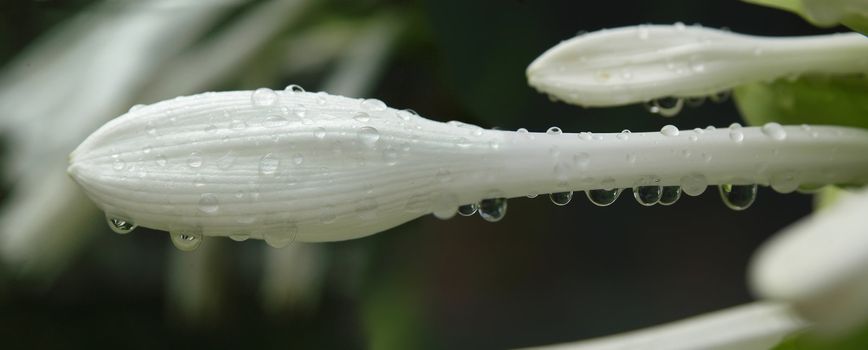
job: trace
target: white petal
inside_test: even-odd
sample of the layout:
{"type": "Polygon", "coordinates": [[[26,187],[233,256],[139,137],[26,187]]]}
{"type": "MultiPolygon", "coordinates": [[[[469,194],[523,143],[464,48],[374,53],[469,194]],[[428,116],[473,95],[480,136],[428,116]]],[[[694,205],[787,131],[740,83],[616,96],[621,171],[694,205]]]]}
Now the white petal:
{"type": "Polygon", "coordinates": [[[524,196],[528,194],[608,188],[629,188],[640,184],[674,186],[699,178],[701,184],[771,184],[786,191],[801,183],[863,183],[868,181],[868,132],[860,129],[829,127],[754,127],[681,131],[669,126],[660,132],[607,134],[525,133],[485,129],[459,122],[439,123],[387,107],[381,102],[308,92],[273,92],[269,90],[211,93],[174,99],[134,110],[96,130],[71,156],[69,172],[103,210],[149,228],[223,236],[245,232],[258,239],[273,235],[296,235],[301,242],[349,239],[372,234],[432,212],[443,212],[487,198],[524,196]]]}
{"type": "Polygon", "coordinates": [[[605,30],[578,36],[558,44],[535,60],[527,69],[528,82],[534,88],[555,98],[573,104],[588,106],[608,106],[635,103],[668,96],[691,97],[708,95],[743,84],[805,73],[851,73],[868,71],[868,40],[863,35],[855,33],[807,37],[778,38],[751,36],[695,26],[673,25],[643,25],[605,30]]]}
{"type": "Polygon", "coordinates": [[[783,231],[762,247],[751,266],[753,288],[763,297],[775,300],[790,302],[807,318],[817,322],[821,330],[838,331],[861,325],[868,317],[868,227],[864,216],[868,209],[868,191],[863,190],[857,195],[847,196],[834,205],[821,211],[783,231]]]}

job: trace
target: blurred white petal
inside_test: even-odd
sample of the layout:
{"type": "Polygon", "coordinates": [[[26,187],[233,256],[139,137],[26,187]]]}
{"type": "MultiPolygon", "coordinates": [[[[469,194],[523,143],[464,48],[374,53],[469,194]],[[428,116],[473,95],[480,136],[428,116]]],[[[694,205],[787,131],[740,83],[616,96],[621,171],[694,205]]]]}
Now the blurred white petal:
{"type": "Polygon", "coordinates": [[[645,329],[584,341],[540,347],[537,349],[557,350],[681,350],[704,349],[711,350],[765,350],[771,348],[789,334],[805,327],[805,323],[791,313],[786,305],[764,302],[758,302],[715,312],[645,329]]]}
{"type": "Polygon", "coordinates": [[[789,302],[805,317],[816,322],[819,329],[832,332],[845,331],[868,320],[868,226],[864,217],[868,211],[868,190],[861,190],[858,194],[845,196],[835,203],[786,229],[766,243],[756,255],[751,265],[751,284],[759,295],[770,300],[789,302]]]}
{"type": "Polygon", "coordinates": [[[868,72],[868,39],[858,33],[825,35],[821,36],[776,38],[744,35],[709,28],[677,25],[645,25],[604,30],[578,36],[560,43],[537,58],[527,69],[528,83],[541,92],[568,103],[586,106],[614,106],[647,101],[663,97],[692,97],[709,95],[746,83],[769,80],[806,73],[835,74],[868,72]]]}

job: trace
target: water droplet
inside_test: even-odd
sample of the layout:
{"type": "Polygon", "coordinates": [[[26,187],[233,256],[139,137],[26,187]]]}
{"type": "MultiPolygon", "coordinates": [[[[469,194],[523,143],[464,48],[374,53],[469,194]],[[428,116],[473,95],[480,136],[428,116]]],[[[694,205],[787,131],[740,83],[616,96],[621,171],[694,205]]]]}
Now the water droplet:
{"type": "Polygon", "coordinates": [[[580,132],[578,135],[578,137],[582,140],[586,141],[590,141],[592,138],[592,133],[588,132],[580,132]]]}
{"type": "Polygon", "coordinates": [[[736,210],[744,210],[752,205],[756,198],[757,190],[757,184],[745,185],[735,185],[725,184],[718,186],[719,191],[725,205],[731,209],[736,210]]]}
{"type": "Polygon", "coordinates": [[[616,138],[620,140],[625,140],[629,139],[629,135],[631,134],[630,130],[625,129],[623,131],[616,135],[616,138]]]}
{"type": "Polygon", "coordinates": [[[145,130],[148,135],[152,137],[159,137],[158,132],[154,120],[150,120],[148,121],[147,121],[145,126],[145,130]]]}
{"type": "Polygon", "coordinates": [[[326,134],[326,130],[324,128],[320,127],[319,127],[314,130],[314,136],[318,139],[324,139],[326,134]]]}
{"type": "Polygon", "coordinates": [[[615,189],[598,189],[586,191],[586,194],[590,202],[598,206],[606,206],[610,205],[615,202],[620,195],[622,190],[617,188],[615,189]]]}
{"type": "Polygon", "coordinates": [[[109,226],[112,231],[119,234],[127,234],[133,231],[137,226],[133,221],[120,217],[112,215],[106,214],[106,219],[109,226]]]}
{"type": "Polygon", "coordinates": [[[205,193],[200,196],[198,203],[198,209],[202,212],[208,214],[215,214],[219,209],[219,201],[216,195],[212,193],[205,193]]]}
{"type": "Polygon", "coordinates": [[[298,153],[292,156],[293,165],[294,164],[297,166],[302,164],[304,161],[304,157],[302,154],[298,153]]]}
{"type": "Polygon", "coordinates": [[[137,105],[133,105],[129,110],[129,112],[134,112],[141,109],[142,108],[146,106],[142,104],[135,104],[137,105]]]}
{"type": "Polygon", "coordinates": [[[201,155],[197,152],[192,152],[188,158],[187,162],[188,164],[191,168],[197,168],[201,167],[203,163],[203,159],[201,155]]]}
{"type": "Polygon", "coordinates": [[[254,91],[251,95],[251,101],[254,106],[262,107],[271,106],[277,101],[278,97],[276,93],[272,90],[268,88],[259,88],[254,91]]]}
{"type": "Polygon", "coordinates": [[[283,248],[287,246],[295,241],[298,233],[298,229],[295,224],[291,224],[287,227],[285,232],[267,232],[264,236],[265,243],[274,248],[283,248]]]}
{"type": "Polygon", "coordinates": [[[383,158],[384,162],[388,165],[393,165],[397,164],[399,156],[398,152],[395,148],[391,146],[387,146],[383,151],[383,158]]]}
{"type": "Polygon", "coordinates": [[[367,197],[360,200],[356,205],[355,209],[355,213],[361,218],[365,220],[371,220],[376,218],[379,205],[377,201],[372,197],[367,197]]]}
{"type": "Polygon", "coordinates": [[[684,23],[682,22],[675,22],[674,24],[674,28],[679,31],[684,31],[686,27],[684,23]]]}
{"type": "Polygon", "coordinates": [[[171,240],[175,247],[180,250],[189,252],[194,250],[200,246],[203,239],[202,233],[187,233],[172,231],[170,233],[171,240]]]}
{"type": "Polygon", "coordinates": [[[788,172],[784,172],[772,175],[770,179],[770,186],[776,191],[780,193],[791,193],[799,188],[799,181],[795,173],[790,171],[786,171],[788,172]]]}
{"type": "Polygon", "coordinates": [[[648,39],[650,35],[649,30],[646,26],[642,25],[639,25],[637,29],[637,36],[640,40],[644,40],[643,41],[648,39]]]}
{"type": "Polygon", "coordinates": [[[284,90],[285,92],[294,93],[301,92],[305,92],[305,90],[300,86],[295,84],[291,84],[291,85],[286,86],[284,90]]]}
{"type": "Polygon", "coordinates": [[[679,98],[671,97],[665,97],[663,98],[654,99],[646,103],[646,108],[649,112],[653,113],[658,114],[665,117],[671,117],[677,115],[683,108],[684,103],[683,99],[679,98]]]}
{"type": "Polygon", "coordinates": [[[317,104],[321,106],[326,104],[327,100],[326,102],[327,93],[321,91],[316,93],[316,97],[315,100],[317,104]]]}
{"type": "Polygon", "coordinates": [[[681,187],[684,193],[691,196],[698,196],[702,194],[706,189],[708,185],[708,182],[705,176],[701,174],[689,174],[691,175],[686,175],[680,179],[681,187]]]}
{"type": "Polygon", "coordinates": [[[124,169],[126,165],[124,161],[120,159],[118,155],[113,155],[114,160],[113,161],[112,168],[117,171],[123,170],[124,169]]]}
{"type": "Polygon", "coordinates": [[[675,136],[679,135],[679,129],[673,125],[667,125],[662,128],[661,129],[661,134],[667,136],[675,136]]]}
{"type": "Polygon", "coordinates": [[[359,112],[354,116],[354,120],[355,120],[361,123],[366,123],[370,121],[370,116],[368,113],[364,112],[359,112]]]}
{"type": "Polygon", "coordinates": [[[283,126],[288,124],[288,120],[284,117],[276,114],[272,114],[265,117],[264,121],[262,122],[262,126],[268,128],[275,128],[283,126]]]}
{"type": "Polygon", "coordinates": [[[280,164],[280,159],[270,153],[262,157],[260,161],[259,168],[260,174],[265,175],[270,175],[275,174],[280,164]]]}
{"type": "Polygon", "coordinates": [[[633,187],[633,191],[634,197],[638,203],[644,206],[651,206],[659,202],[661,198],[662,194],[662,187],[657,185],[653,185],[651,186],[639,186],[633,187]]]}
{"type": "Polygon", "coordinates": [[[520,128],[515,132],[523,134],[527,134],[529,131],[525,128],[520,128]]]}
{"type": "Polygon", "coordinates": [[[464,216],[471,216],[475,214],[477,211],[478,207],[479,206],[475,203],[471,204],[468,204],[459,206],[458,209],[458,214],[464,216]]]}
{"type": "Polygon", "coordinates": [[[546,132],[546,133],[551,135],[556,134],[562,134],[562,130],[559,127],[553,126],[554,127],[550,127],[546,132]]]}
{"type": "Polygon", "coordinates": [[[156,156],[155,161],[156,162],[158,166],[163,167],[167,165],[167,159],[161,154],[156,156]]]}
{"type": "Polygon", "coordinates": [[[242,120],[237,119],[233,119],[229,124],[229,128],[233,130],[238,131],[245,129],[247,126],[246,122],[242,120]]]}
{"type": "Polygon", "coordinates": [[[360,128],[358,133],[358,137],[361,142],[366,145],[370,147],[374,147],[380,138],[380,133],[376,128],[368,126],[363,126],[365,127],[360,128]]]}
{"type": "Polygon", "coordinates": [[[229,151],[221,157],[217,159],[216,164],[218,168],[222,170],[226,170],[232,167],[234,163],[235,159],[235,156],[233,152],[229,151]]]}
{"type": "Polygon", "coordinates": [[[233,241],[240,242],[248,240],[250,238],[249,234],[240,233],[238,234],[233,234],[229,235],[229,238],[233,240],[233,241]]]}
{"type": "Polygon", "coordinates": [[[738,143],[742,142],[744,140],[744,136],[743,132],[737,129],[734,129],[730,130],[729,135],[730,139],[735,142],[738,143]]]}
{"type": "Polygon", "coordinates": [[[718,103],[726,102],[729,98],[731,94],[731,90],[723,90],[709,96],[709,100],[713,102],[718,103]]]}
{"type": "Polygon", "coordinates": [[[677,186],[662,186],[662,193],[658,202],[658,203],[662,205],[667,206],[674,204],[681,196],[682,191],[681,187],[677,186]]]}
{"type": "Polygon", "coordinates": [[[387,109],[386,104],[380,100],[376,99],[366,99],[361,102],[361,108],[368,111],[375,112],[383,111],[387,109]]]}
{"type": "Polygon", "coordinates": [[[762,132],[767,136],[777,141],[783,141],[786,137],[786,132],[781,125],[777,123],[771,122],[772,123],[767,123],[762,126],[762,132]]]}
{"type": "Polygon", "coordinates": [[[506,215],[507,207],[507,198],[491,198],[489,199],[484,199],[478,203],[478,211],[480,216],[485,220],[489,222],[498,222],[506,215]]]}
{"type": "Polygon", "coordinates": [[[571,200],[573,196],[573,191],[568,191],[566,192],[559,192],[550,194],[550,199],[552,203],[558,206],[563,206],[568,204],[571,200]]]}

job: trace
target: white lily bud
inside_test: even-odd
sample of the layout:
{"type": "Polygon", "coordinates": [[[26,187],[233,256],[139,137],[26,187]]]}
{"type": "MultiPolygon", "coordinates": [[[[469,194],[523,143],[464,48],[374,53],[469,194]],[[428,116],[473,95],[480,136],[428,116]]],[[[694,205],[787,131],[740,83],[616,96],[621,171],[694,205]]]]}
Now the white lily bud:
{"type": "Polygon", "coordinates": [[[564,102],[586,106],[609,106],[643,102],[662,97],[698,97],[712,94],[751,82],[764,81],[806,73],[835,74],[868,72],[868,39],[857,33],[781,38],[750,36],[697,26],[673,25],[645,25],[604,30],[577,36],[553,47],[531,63],[526,72],[529,84],[538,90],[564,102]]]}
{"type": "MultiPolygon", "coordinates": [[[[106,214],[116,231],[125,232],[137,225],[170,231],[178,246],[192,250],[201,235],[263,238],[277,247],[292,240],[323,241],[350,239],[375,233],[432,212],[439,217],[453,216],[459,206],[480,202],[480,216],[495,222],[505,215],[506,198],[586,189],[594,202],[605,205],[616,199],[622,188],[637,187],[637,198],[643,205],[671,204],[682,192],[697,196],[708,184],[768,184],[785,193],[802,183],[863,183],[868,181],[868,132],[858,129],[827,127],[790,127],[770,124],[762,128],[697,129],[681,132],[671,125],[652,133],[570,134],[553,127],[546,134],[490,130],[458,122],[440,123],[388,107],[380,100],[361,100],[319,93],[263,90],[213,93],[178,98],[135,109],[101,127],[71,154],[69,172],[106,214]],[[668,200],[662,200],[664,185],[677,189],[668,200]]],[[[750,190],[740,203],[730,203],[741,210],[753,201],[750,190]]]]}

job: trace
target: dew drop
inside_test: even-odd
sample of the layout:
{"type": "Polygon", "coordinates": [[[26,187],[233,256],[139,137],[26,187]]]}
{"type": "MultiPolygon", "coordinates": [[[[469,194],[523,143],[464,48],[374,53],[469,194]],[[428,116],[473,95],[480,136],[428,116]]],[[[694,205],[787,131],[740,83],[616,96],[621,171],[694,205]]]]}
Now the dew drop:
{"type": "Polygon", "coordinates": [[[778,141],[783,141],[786,137],[786,132],[780,124],[772,122],[763,125],[761,129],[764,134],[772,139],[778,141]]]}
{"type": "Polygon", "coordinates": [[[262,126],[268,128],[275,128],[284,126],[288,124],[288,120],[284,117],[276,114],[272,114],[265,117],[264,121],[262,122],[262,126]]]}
{"type": "Polygon", "coordinates": [[[286,86],[284,90],[286,92],[292,93],[305,92],[305,90],[300,86],[295,84],[291,84],[291,85],[286,86]]]}
{"type": "Polygon", "coordinates": [[[298,233],[298,229],[296,225],[292,224],[291,223],[285,232],[270,232],[265,234],[263,238],[268,245],[274,248],[283,248],[289,245],[295,241],[298,233]]]}
{"type": "Polygon", "coordinates": [[[159,155],[157,155],[155,159],[156,164],[161,167],[165,167],[167,164],[167,159],[161,154],[159,155]]]}
{"type": "Polygon", "coordinates": [[[725,205],[731,209],[736,210],[744,210],[751,206],[756,199],[757,191],[757,184],[745,185],[735,185],[726,184],[718,186],[720,194],[725,205]]]}
{"type": "Polygon", "coordinates": [[[391,146],[387,146],[383,151],[383,154],[382,152],[384,162],[388,165],[393,165],[397,164],[399,156],[399,154],[397,150],[391,146]]]}
{"type": "Polygon", "coordinates": [[[665,117],[672,117],[678,114],[683,108],[684,103],[683,99],[674,97],[663,97],[665,98],[654,99],[646,103],[646,108],[649,112],[653,113],[658,114],[665,117]]]}
{"type": "Polygon", "coordinates": [[[633,191],[634,197],[638,203],[644,206],[651,206],[659,202],[661,198],[662,194],[662,186],[653,185],[651,186],[639,186],[633,187],[633,191]]]}
{"type": "Polygon", "coordinates": [[[680,199],[682,191],[681,187],[677,186],[663,186],[661,195],[658,203],[662,205],[667,206],[672,205],[680,199]]]}
{"type": "Polygon", "coordinates": [[[130,107],[129,112],[134,112],[141,109],[142,108],[146,106],[142,104],[137,104],[130,107]]]}
{"type": "Polygon", "coordinates": [[[507,198],[491,198],[489,199],[484,199],[478,203],[478,211],[480,216],[485,220],[489,222],[498,222],[506,215],[507,207],[507,198]]]}
{"type": "Polygon", "coordinates": [[[364,112],[359,112],[353,117],[354,119],[355,120],[361,123],[366,123],[370,121],[370,116],[368,113],[364,112]]]}
{"type": "Polygon", "coordinates": [[[546,131],[546,133],[551,135],[562,134],[562,130],[558,127],[555,126],[551,127],[546,131]]]}
{"type": "Polygon", "coordinates": [[[216,195],[212,193],[205,193],[200,196],[198,203],[198,209],[202,212],[208,214],[215,214],[219,209],[219,201],[216,195]]]}
{"type": "Polygon", "coordinates": [[[373,112],[385,111],[387,107],[385,103],[380,100],[376,99],[366,99],[361,102],[361,108],[368,111],[373,112]]]}
{"type": "Polygon", "coordinates": [[[584,141],[590,141],[592,138],[592,133],[588,132],[580,132],[578,135],[579,138],[584,141]]]}
{"type": "Polygon", "coordinates": [[[250,238],[249,234],[240,233],[238,234],[233,234],[229,235],[229,238],[233,240],[233,241],[240,242],[248,240],[250,238]]]}
{"type": "Polygon", "coordinates": [[[302,164],[304,161],[304,157],[302,154],[298,153],[294,155],[293,154],[292,160],[293,164],[297,166],[302,164]]]}
{"type": "Polygon", "coordinates": [[[233,119],[229,124],[229,128],[232,130],[239,131],[245,129],[247,126],[246,122],[242,120],[237,119],[233,119]]]}
{"type": "Polygon", "coordinates": [[[525,128],[520,128],[516,130],[516,132],[522,134],[526,134],[530,132],[525,128]]]}
{"type": "Polygon", "coordinates": [[[133,231],[137,226],[133,221],[127,219],[112,215],[106,214],[106,219],[109,226],[112,231],[119,234],[127,234],[133,231]]]}
{"type": "Polygon", "coordinates": [[[558,206],[563,206],[568,204],[571,200],[573,196],[573,191],[566,191],[568,192],[563,192],[551,193],[549,196],[552,203],[558,206]]]}
{"type": "Polygon", "coordinates": [[[191,168],[197,168],[201,167],[203,163],[203,159],[200,153],[196,152],[192,152],[188,158],[187,163],[191,168]]]}
{"type": "Polygon", "coordinates": [[[370,147],[375,146],[377,142],[380,138],[380,133],[376,128],[368,126],[363,126],[365,127],[360,128],[358,133],[358,137],[361,142],[366,145],[370,147]]]}
{"type": "Polygon", "coordinates": [[[617,188],[615,189],[598,189],[586,191],[586,194],[590,202],[598,206],[606,206],[610,205],[615,202],[620,195],[622,190],[617,188]]]}
{"type": "Polygon", "coordinates": [[[708,185],[708,182],[705,176],[701,174],[690,174],[682,177],[680,180],[681,187],[684,193],[691,196],[698,196],[702,194],[706,189],[708,185]]]}
{"type": "Polygon", "coordinates": [[[274,105],[277,100],[278,96],[274,91],[268,88],[259,88],[254,91],[251,95],[251,101],[254,106],[263,107],[274,105]]]}
{"type": "Polygon", "coordinates": [[[119,171],[124,169],[126,165],[125,162],[116,155],[113,156],[114,160],[112,166],[113,170],[119,171]]]}
{"type": "Polygon", "coordinates": [[[170,234],[171,240],[175,247],[180,250],[188,252],[197,249],[201,244],[203,238],[201,233],[186,233],[182,232],[172,231],[170,234]]]}
{"type": "Polygon", "coordinates": [[[631,134],[630,130],[624,129],[626,130],[624,130],[616,135],[616,138],[620,140],[625,140],[629,139],[629,135],[631,134]]]}
{"type": "Polygon", "coordinates": [[[799,188],[799,182],[797,177],[794,172],[785,172],[772,175],[770,179],[770,185],[772,189],[780,193],[791,193],[799,188]]]}
{"type": "Polygon", "coordinates": [[[662,128],[661,129],[661,134],[667,136],[675,136],[679,135],[679,129],[673,125],[667,125],[662,128]]]}
{"type": "Polygon", "coordinates": [[[471,216],[475,214],[477,211],[478,207],[479,206],[475,203],[471,204],[468,204],[459,206],[458,209],[458,214],[462,216],[471,216]]]}
{"type": "Polygon", "coordinates": [[[729,135],[730,139],[735,142],[737,143],[741,143],[744,139],[744,135],[742,131],[735,129],[731,130],[730,129],[729,135]]]}
{"type": "Polygon", "coordinates": [[[270,175],[274,174],[277,170],[280,164],[280,160],[275,156],[270,153],[264,156],[260,159],[259,170],[261,175],[270,175]]]}
{"type": "Polygon", "coordinates": [[[314,130],[314,136],[318,139],[324,139],[326,134],[325,128],[319,127],[314,130]]]}

